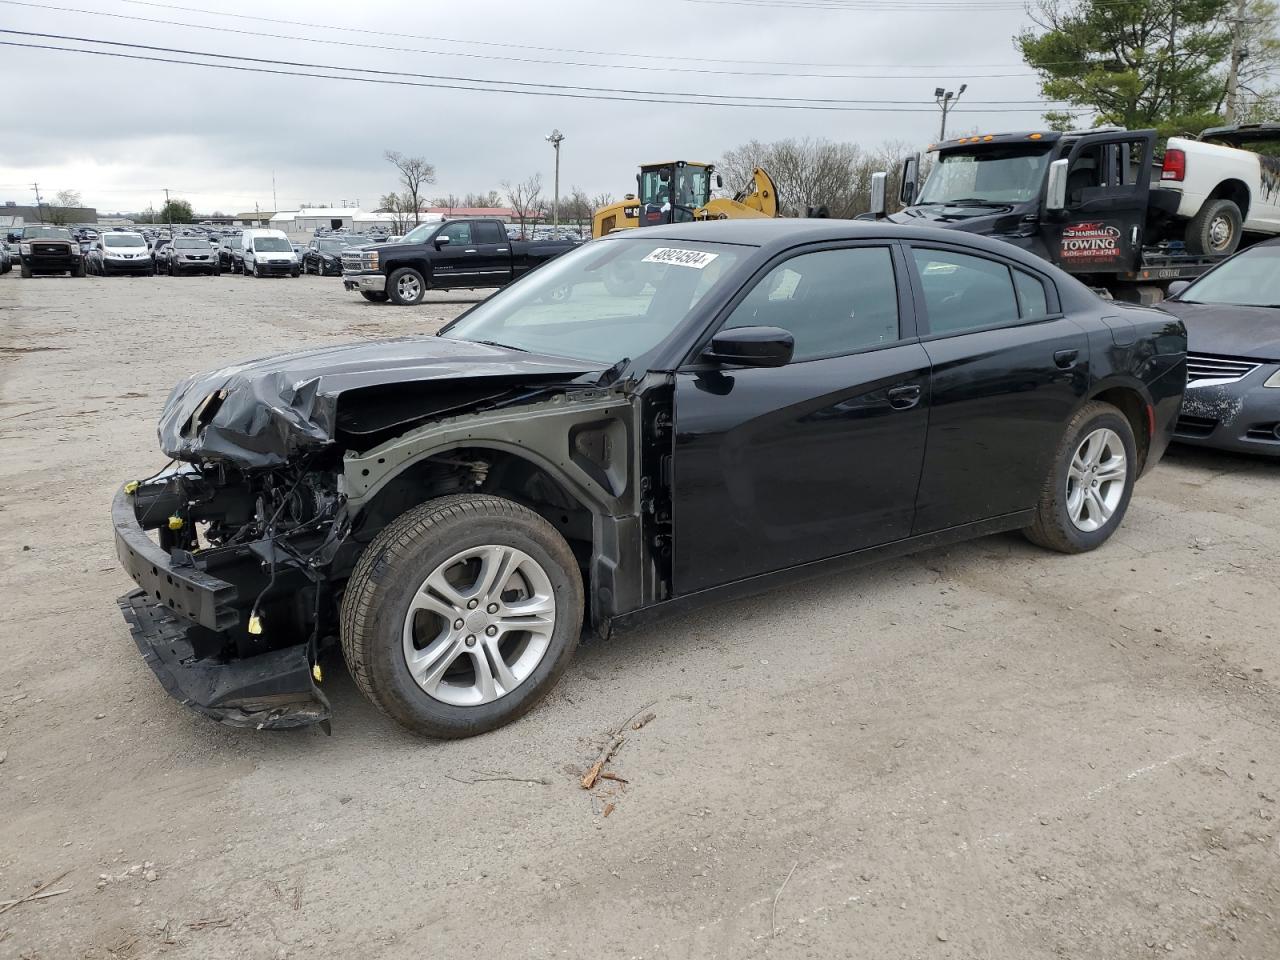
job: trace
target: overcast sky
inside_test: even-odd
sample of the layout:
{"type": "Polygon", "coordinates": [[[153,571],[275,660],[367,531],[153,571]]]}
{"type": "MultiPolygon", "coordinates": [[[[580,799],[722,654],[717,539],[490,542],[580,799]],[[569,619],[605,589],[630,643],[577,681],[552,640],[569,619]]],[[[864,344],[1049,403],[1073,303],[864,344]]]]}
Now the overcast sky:
{"type": "MultiPolygon", "coordinates": [[[[612,102],[422,88],[250,73],[0,46],[4,131],[0,139],[0,201],[35,202],[30,184],[38,180],[44,198],[69,187],[101,211],[141,209],[163,203],[163,187],[191,202],[199,213],[360,201],[368,209],[396,183],[385,149],[428,157],[437,167],[435,194],[480,192],[540,171],[550,191],[554,152],[543,138],[554,127],[563,131],[561,186],[620,195],[632,187],[638,163],[679,158],[707,161],[748,140],[811,136],[857,141],[870,147],[890,139],[925,145],[937,137],[939,115],[931,99],[935,86],[969,84],[960,110],[985,110],[952,115],[951,129],[1007,130],[1038,126],[1040,111],[1000,112],[980,101],[1035,101],[1037,87],[1010,40],[1026,20],[1017,5],[988,0],[995,9],[954,0],[957,10],[905,10],[914,0],[444,0],[386,0],[364,3],[215,0],[0,0],[0,27],[273,60],[497,80],[736,96],[920,101],[881,112],[831,112],[612,102]],[[827,74],[822,77],[732,75],[706,71],[827,74]],[[845,66],[796,67],[796,62],[845,66]]],[[[82,43],[0,34],[0,40],[76,47],[82,43]]]]}

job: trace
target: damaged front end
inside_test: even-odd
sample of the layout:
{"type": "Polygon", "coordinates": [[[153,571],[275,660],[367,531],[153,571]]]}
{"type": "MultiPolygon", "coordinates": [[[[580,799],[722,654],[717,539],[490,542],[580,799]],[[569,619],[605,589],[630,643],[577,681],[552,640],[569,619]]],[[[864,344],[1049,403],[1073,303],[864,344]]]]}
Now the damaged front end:
{"type": "MultiPolygon", "coordinates": [[[[319,689],[321,654],[337,642],[340,593],[359,553],[386,518],[358,517],[355,530],[348,509],[344,456],[368,450],[429,420],[526,402],[586,374],[597,375],[601,366],[439,338],[407,338],[298,352],[240,364],[189,378],[171,393],[159,422],[160,447],[174,464],[151,479],[127,484],[115,499],[112,512],[118,558],[139,588],[117,601],[140,650],[167,690],[184,704],[223,723],[238,727],[284,728],[329,721],[329,704],[319,689]]],[[[446,491],[475,483],[474,464],[449,464],[450,477],[437,478],[446,491]]]]}
{"type": "Polygon", "coordinates": [[[329,720],[329,704],[317,686],[319,656],[327,638],[336,633],[326,571],[345,532],[335,474],[301,468],[249,472],[208,462],[172,471],[120,491],[112,507],[118,557],[139,588],[117,600],[138,647],[168,692],[185,705],[230,726],[285,729],[329,720]]]}

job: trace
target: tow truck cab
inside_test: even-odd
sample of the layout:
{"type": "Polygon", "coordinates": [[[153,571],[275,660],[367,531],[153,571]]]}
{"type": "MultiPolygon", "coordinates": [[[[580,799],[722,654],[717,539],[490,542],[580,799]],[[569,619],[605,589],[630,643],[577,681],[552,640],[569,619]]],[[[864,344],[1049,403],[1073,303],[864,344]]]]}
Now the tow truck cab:
{"type": "Polygon", "coordinates": [[[927,224],[997,237],[1035,253],[1094,286],[1106,287],[1127,298],[1155,299],[1156,290],[1141,291],[1140,285],[1160,285],[1176,279],[1198,276],[1218,259],[1190,254],[1174,226],[1180,195],[1161,186],[1162,168],[1155,158],[1156,130],[1107,129],[1085,133],[1025,132],[960,137],[929,148],[936,156],[926,181],[920,184],[920,159],[912,156],[903,163],[900,198],[905,208],[888,218],[898,223],[927,224]]]}

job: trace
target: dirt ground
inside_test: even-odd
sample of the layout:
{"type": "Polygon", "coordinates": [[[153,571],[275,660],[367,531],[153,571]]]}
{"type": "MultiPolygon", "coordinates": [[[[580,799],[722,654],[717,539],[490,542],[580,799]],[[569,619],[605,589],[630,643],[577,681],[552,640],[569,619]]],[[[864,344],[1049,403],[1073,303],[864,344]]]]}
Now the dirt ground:
{"type": "Polygon", "coordinates": [[[154,424],[169,387],[186,374],[271,350],[431,330],[464,307],[465,295],[406,309],[364,303],[331,279],[0,279],[0,958],[61,958],[640,957],[1098,958],[1280,957],[1280,592],[1280,463],[1176,449],[1139,487],[1122,531],[1100,551],[1080,558],[1050,555],[1013,536],[998,536],[729,604],[582,648],[558,690],[525,720],[490,735],[453,744],[416,740],[366,704],[336,661],[324,678],[334,709],[333,732],[253,733],[220,728],[171,702],[139,656],[113,601],[131,586],[115,560],[108,505],[118,484],[160,466],[154,424]],[[629,735],[611,768],[624,778],[587,793],[578,783],[612,728],[646,706],[655,719],[629,735]],[[4,907],[48,880],[57,895],[4,907]]]}

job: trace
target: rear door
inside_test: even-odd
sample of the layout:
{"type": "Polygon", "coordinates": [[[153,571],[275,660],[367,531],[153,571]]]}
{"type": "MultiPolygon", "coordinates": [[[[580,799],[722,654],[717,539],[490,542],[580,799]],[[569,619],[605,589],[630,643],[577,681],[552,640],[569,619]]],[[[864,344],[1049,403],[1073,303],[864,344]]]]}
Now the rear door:
{"type": "Polygon", "coordinates": [[[916,337],[905,262],[898,245],[881,241],[808,248],[784,254],[763,270],[727,310],[720,327],[775,326],[792,332],[797,347],[791,364],[776,368],[743,368],[693,362],[676,374],[672,484],[675,535],[673,572],[676,592],[682,594],[904,538],[910,533],[927,428],[929,359],[916,337]]]}
{"type": "Polygon", "coordinates": [[[1089,388],[1089,350],[1086,330],[1061,313],[1056,288],[1049,277],[991,254],[940,244],[911,243],[908,259],[921,311],[921,339],[932,365],[928,437],[913,530],[917,535],[1030,509],[1037,501],[1054,452],[1067,423],[1089,388]]]}
{"type": "Polygon", "coordinates": [[[507,237],[504,226],[496,221],[477,221],[472,224],[472,245],[476,250],[476,261],[479,274],[482,279],[494,285],[504,285],[514,279],[512,253],[512,246],[507,237]]]}
{"type": "Polygon", "coordinates": [[[1070,142],[1065,156],[1068,161],[1066,209],[1058,216],[1041,218],[1045,243],[1052,261],[1069,272],[1078,274],[1109,273],[1133,270],[1139,266],[1145,233],[1154,155],[1155,131],[1119,131],[1084,135],[1070,142]]]}

